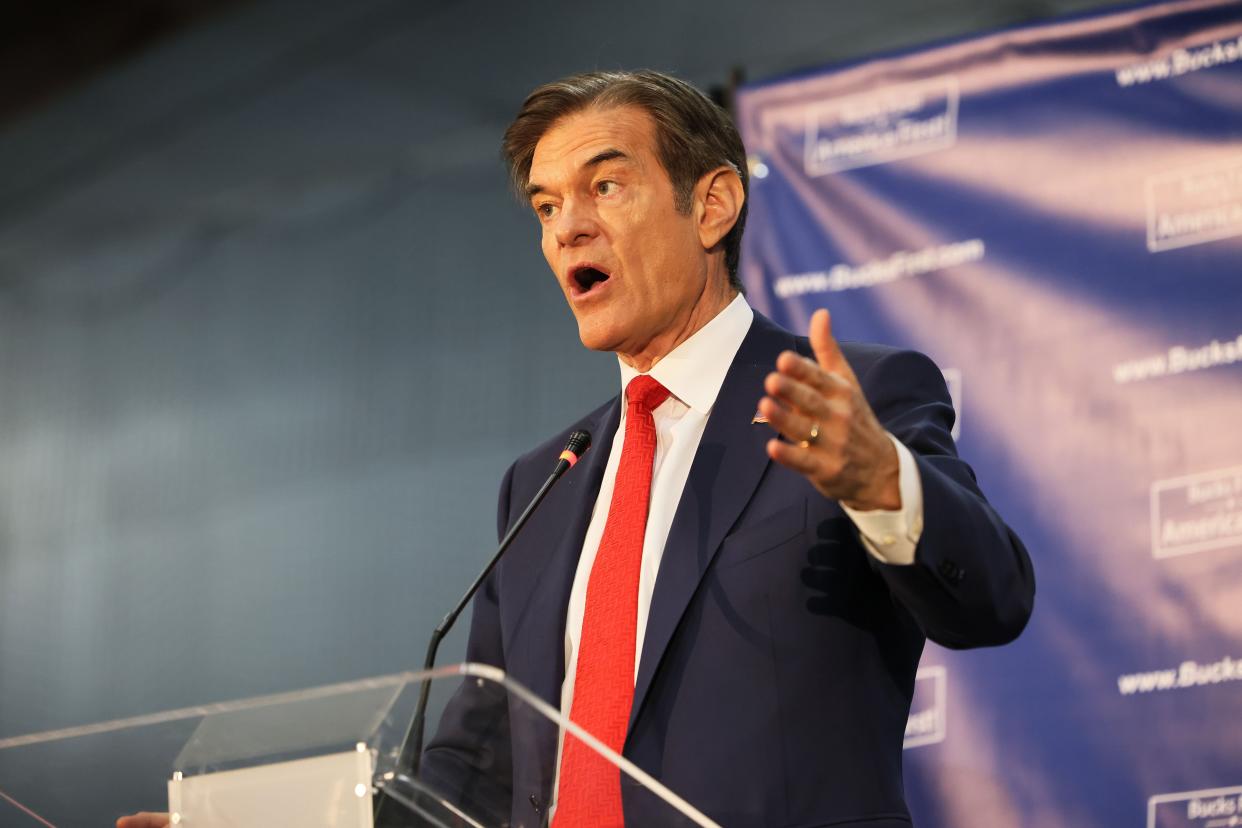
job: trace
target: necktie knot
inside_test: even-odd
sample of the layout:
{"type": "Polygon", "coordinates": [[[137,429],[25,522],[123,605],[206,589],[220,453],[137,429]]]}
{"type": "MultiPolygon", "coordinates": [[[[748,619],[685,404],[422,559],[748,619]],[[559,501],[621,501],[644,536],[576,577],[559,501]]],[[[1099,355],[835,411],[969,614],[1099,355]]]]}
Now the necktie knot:
{"type": "Polygon", "coordinates": [[[643,374],[635,377],[627,386],[626,395],[629,406],[637,406],[641,409],[650,412],[657,408],[671,393],[656,380],[648,375],[643,374]]]}

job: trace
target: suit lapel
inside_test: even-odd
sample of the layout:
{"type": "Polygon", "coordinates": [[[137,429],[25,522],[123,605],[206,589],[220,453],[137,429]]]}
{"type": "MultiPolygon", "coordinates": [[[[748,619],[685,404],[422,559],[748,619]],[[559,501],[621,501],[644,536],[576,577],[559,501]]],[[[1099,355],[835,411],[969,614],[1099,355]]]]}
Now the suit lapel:
{"type": "Polygon", "coordinates": [[[707,423],[666,542],[654,591],[641,655],[629,725],[632,729],[665,651],[685,611],[724,538],[752,496],[769,462],[764,444],[774,435],[768,426],[752,423],[766,375],[773,370],[780,351],[795,348],[795,338],[757,313],[751,327],[730,367],[707,423]]]}
{"type": "Polygon", "coordinates": [[[585,428],[592,434],[592,447],[579,465],[568,472],[560,485],[570,489],[557,506],[570,521],[560,538],[549,543],[552,552],[535,578],[522,637],[526,644],[526,663],[521,675],[530,681],[529,688],[555,708],[560,708],[560,695],[566,667],[564,657],[566,612],[579,557],[620,418],[621,405],[619,397],[574,428],[585,428]]]}
{"type": "MultiPolygon", "coordinates": [[[[580,463],[567,472],[555,493],[543,507],[558,512],[569,521],[559,538],[548,535],[545,539],[549,553],[522,567],[522,579],[530,579],[530,588],[518,590],[529,597],[519,617],[511,626],[510,640],[505,641],[508,673],[554,708],[559,709],[565,668],[564,652],[566,611],[579,557],[620,417],[620,397],[574,426],[590,431],[594,444],[580,463]]],[[[518,758],[538,790],[540,800],[545,803],[551,798],[557,750],[558,729],[540,716],[531,716],[534,742],[530,752],[518,758]]]]}

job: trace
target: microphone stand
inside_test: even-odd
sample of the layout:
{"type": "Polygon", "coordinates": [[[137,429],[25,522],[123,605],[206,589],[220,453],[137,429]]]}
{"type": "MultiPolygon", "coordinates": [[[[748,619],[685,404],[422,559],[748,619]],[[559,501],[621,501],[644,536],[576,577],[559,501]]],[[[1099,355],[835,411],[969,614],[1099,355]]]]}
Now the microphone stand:
{"type": "MultiPolygon", "coordinates": [[[[513,541],[554,485],[590,446],[591,435],[583,430],[576,430],[572,434],[553,471],[502,539],[497,550],[484,568],[450,612],[444,616],[431,635],[423,667],[424,671],[432,671],[440,643],[490,574],[513,541]]],[[[403,740],[398,759],[398,767],[411,767],[410,777],[417,777],[420,768],[425,726],[425,717],[430,691],[430,678],[424,678],[421,683],[418,703],[410,725],[403,740]]],[[[386,797],[382,797],[376,807],[377,825],[379,815],[386,797]]]]}

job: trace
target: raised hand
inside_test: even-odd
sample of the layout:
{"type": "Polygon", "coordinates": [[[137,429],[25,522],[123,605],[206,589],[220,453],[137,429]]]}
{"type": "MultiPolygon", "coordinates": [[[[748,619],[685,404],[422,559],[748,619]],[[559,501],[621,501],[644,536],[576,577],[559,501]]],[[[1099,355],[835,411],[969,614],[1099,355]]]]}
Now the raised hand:
{"type": "Polygon", "coordinates": [[[837,499],[854,510],[900,509],[899,462],[896,450],[872,411],[853,372],[832,335],[830,314],[821,308],[812,316],[809,334],[815,361],[788,350],[777,357],[776,370],[765,378],[766,396],[759,401],[759,412],[788,442],[772,438],[766,446],[771,459],[804,475],[825,497],[837,499]]]}

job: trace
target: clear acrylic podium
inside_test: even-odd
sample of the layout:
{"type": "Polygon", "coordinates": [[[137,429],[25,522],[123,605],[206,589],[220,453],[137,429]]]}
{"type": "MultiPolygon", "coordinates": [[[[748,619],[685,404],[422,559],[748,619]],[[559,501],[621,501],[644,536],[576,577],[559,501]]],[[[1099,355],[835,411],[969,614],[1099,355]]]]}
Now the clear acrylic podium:
{"type": "Polygon", "coordinates": [[[491,666],[463,664],[423,673],[408,673],[0,740],[0,826],[108,826],[124,812],[168,809],[177,828],[273,828],[359,828],[544,826],[552,809],[524,790],[514,793],[510,784],[523,770],[511,767],[510,734],[543,733],[551,739],[581,739],[619,773],[628,801],[641,796],[643,826],[715,826],[694,807],[561,716],[559,712],[491,666]],[[423,682],[431,689],[426,728],[427,745],[416,767],[399,761],[402,744],[423,682]]]}

